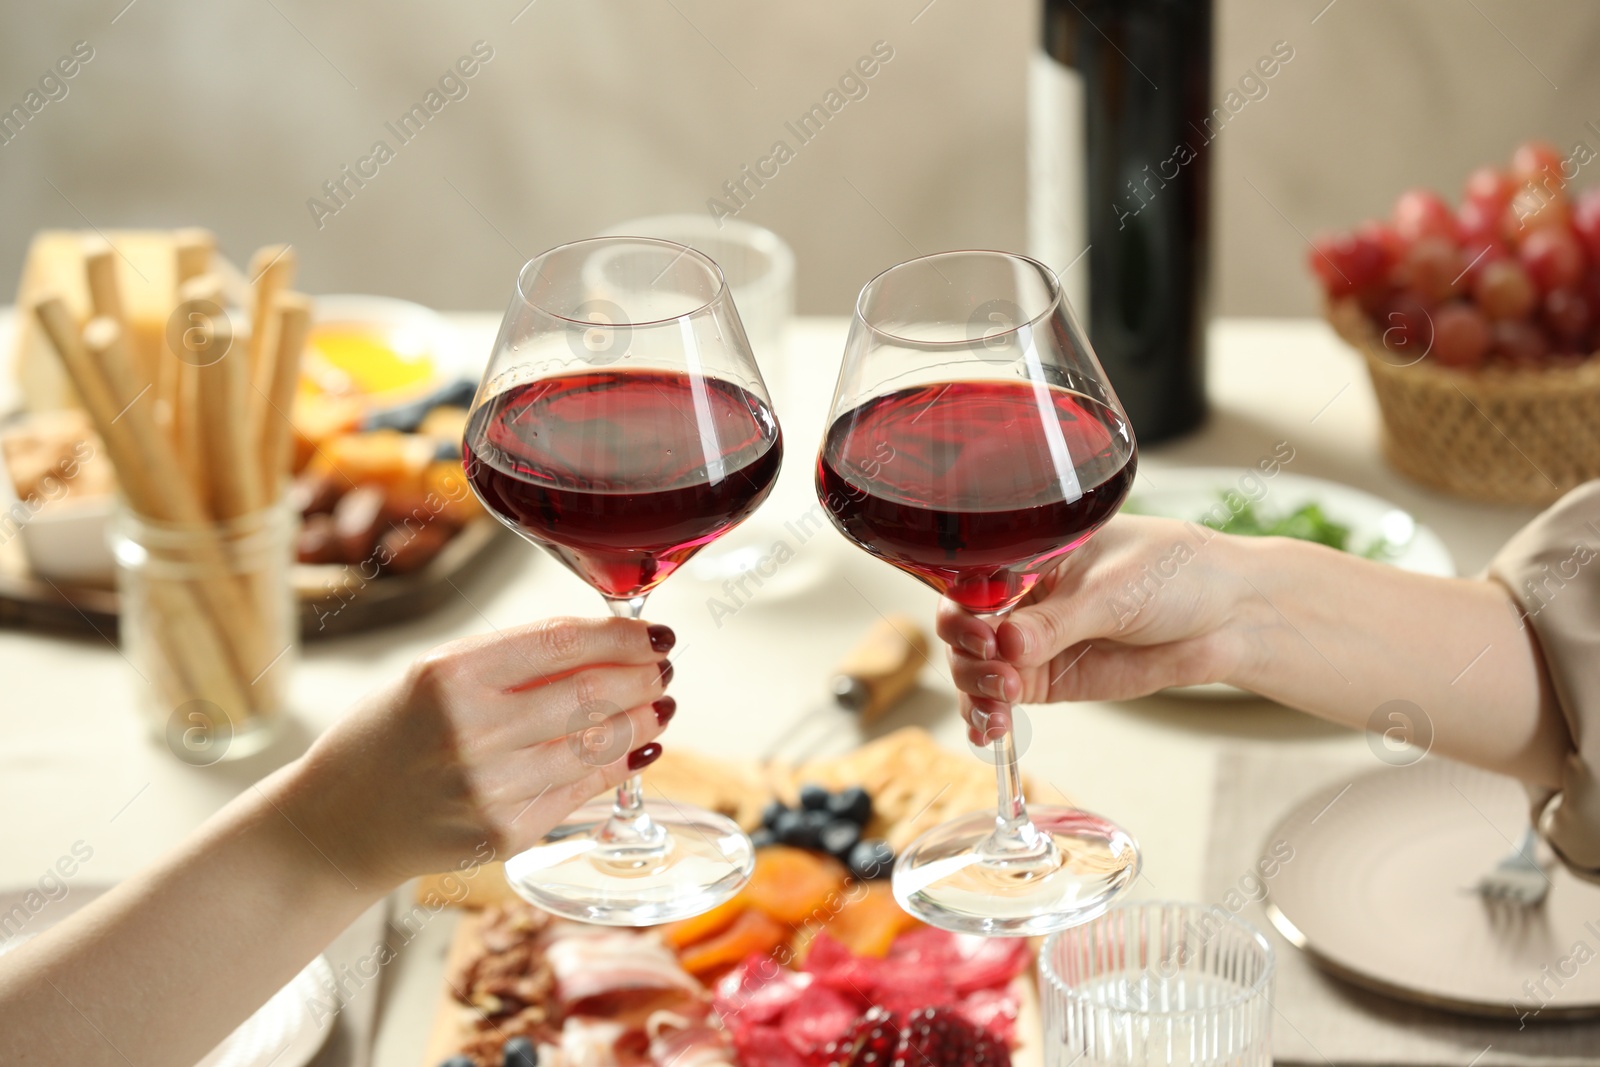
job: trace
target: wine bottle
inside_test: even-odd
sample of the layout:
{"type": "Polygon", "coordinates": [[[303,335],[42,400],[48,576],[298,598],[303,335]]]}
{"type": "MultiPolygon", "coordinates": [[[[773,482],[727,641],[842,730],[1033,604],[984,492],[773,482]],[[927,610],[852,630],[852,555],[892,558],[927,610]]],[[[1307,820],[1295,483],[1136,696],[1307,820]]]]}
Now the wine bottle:
{"type": "Polygon", "coordinates": [[[1205,416],[1204,366],[1209,239],[1209,184],[1211,141],[1219,130],[1210,108],[1212,0],[1044,0],[1042,46],[1030,69],[1029,164],[1030,252],[1057,271],[1142,444],[1182,435],[1197,426],[1205,416]]]}

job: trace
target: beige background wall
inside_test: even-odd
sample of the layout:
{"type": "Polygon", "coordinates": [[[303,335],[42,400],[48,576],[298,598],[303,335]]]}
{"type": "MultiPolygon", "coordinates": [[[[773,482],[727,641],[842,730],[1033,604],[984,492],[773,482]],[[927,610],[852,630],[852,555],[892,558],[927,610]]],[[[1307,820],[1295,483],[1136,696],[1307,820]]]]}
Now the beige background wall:
{"type": "MultiPolygon", "coordinates": [[[[469,3],[147,0],[7,6],[0,13],[0,103],[10,106],[80,39],[92,44],[94,57],[0,154],[0,291],[13,289],[28,234],[45,225],[210,224],[237,261],[270,239],[295,243],[309,290],[386,292],[449,308],[499,308],[522,258],[639,213],[702,209],[725,181],[767,153],[787,121],[805,111],[881,39],[895,55],[814,141],[802,147],[740,215],[782,233],[799,252],[801,310],[842,312],[868,275],[915,252],[969,245],[1024,247],[1026,64],[1035,39],[1036,5],[1024,0],[815,0],[790,4],[695,0],[488,0],[469,3]],[[409,145],[386,129],[481,39],[494,55],[409,145]],[[305,202],[384,137],[397,154],[319,230],[305,202]]],[[[1304,314],[1314,307],[1300,234],[1383,211],[1406,185],[1455,187],[1475,162],[1502,157],[1527,134],[1600,147],[1600,69],[1600,3],[1576,0],[1219,0],[1217,84],[1233,82],[1278,39],[1290,42],[1296,57],[1217,139],[1217,310],[1233,314],[1304,314]]]]}

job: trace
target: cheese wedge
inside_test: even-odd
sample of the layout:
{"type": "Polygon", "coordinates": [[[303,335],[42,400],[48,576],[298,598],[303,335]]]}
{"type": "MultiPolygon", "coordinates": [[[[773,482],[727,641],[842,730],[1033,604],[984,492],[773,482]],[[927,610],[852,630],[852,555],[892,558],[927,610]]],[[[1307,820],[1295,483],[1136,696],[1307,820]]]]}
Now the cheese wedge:
{"type": "MultiPolygon", "coordinates": [[[[81,325],[89,318],[90,300],[84,262],[85,238],[101,236],[94,231],[45,230],[36,234],[30,245],[17,298],[16,334],[13,349],[13,369],[27,410],[50,411],[76,406],[76,397],[60,363],[31,313],[26,312],[42,294],[57,293],[81,325]]],[[[155,367],[164,343],[167,322],[176,304],[176,250],[172,231],[126,230],[103,233],[116,252],[117,280],[138,366],[155,367]]]]}

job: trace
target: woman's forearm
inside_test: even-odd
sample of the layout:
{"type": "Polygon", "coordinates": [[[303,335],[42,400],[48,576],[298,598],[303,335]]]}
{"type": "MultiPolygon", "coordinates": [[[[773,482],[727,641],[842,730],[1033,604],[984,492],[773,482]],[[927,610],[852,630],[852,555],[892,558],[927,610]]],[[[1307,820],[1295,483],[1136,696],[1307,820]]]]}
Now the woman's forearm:
{"type": "Polygon", "coordinates": [[[114,1067],[193,1064],[282,987],[359,914],[406,877],[467,866],[532,846],[581,803],[614,788],[662,749],[655,742],[676,706],[664,693],[673,632],[639,620],[551,619],[439,646],[345,715],[303,757],[246,791],[151,867],[0,960],[0,1064],[114,1067]],[[574,721],[633,743],[601,764],[572,737],[574,721]],[[597,725],[585,713],[597,705],[621,709],[597,725]]]}
{"type": "Polygon", "coordinates": [[[1425,744],[1430,727],[1434,752],[1539,784],[1559,786],[1561,762],[1570,748],[1565,723],[1551,698],[1537,644],[1508,593],[1493,581],[1440,578],[1416,574],[1301,542],[1271,539],[1230,546],[1239,558],[1228,562],[1246,581],[1233,629],[1241,647],[1237,684],[1294,707],[1354,727],[1384,731],[1402,724],[1382,709],[1392,700],[1416,704],[1426,718],[1409,738],[1425,744]]]}
{"type": "Polygon", "coordinates": [[[290,979],[385,890],[319,852],[296,828],[296,763],[244,792],[161,862],[88,905],[67,924],[45,932],[0,960],[0,1063],[13,1064],[125,1065],[194,1063],[290,979]]]}

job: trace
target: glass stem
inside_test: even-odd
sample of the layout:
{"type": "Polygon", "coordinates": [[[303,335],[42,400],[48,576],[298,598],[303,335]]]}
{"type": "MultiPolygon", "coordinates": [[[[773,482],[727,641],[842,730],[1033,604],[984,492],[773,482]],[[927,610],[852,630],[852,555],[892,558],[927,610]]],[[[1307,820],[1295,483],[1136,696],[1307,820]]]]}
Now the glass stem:
{"type": "MultiPolygon", "coordinates": [[[[1009,721],[1005,730],[991,742],[997,782],[997,804],[996,829],[981,850],[994,862],[1020,859],[1035,860],[1054,847],[1048,837],[1038,832],[1027,813],[1014,737],[1014,720],[1011,715],[1012,707],[1008,702],[1005,709],[1009,721]]],[[[1010,612],[1010,607],[992,613],[974,614],[998,632],[999,627],[1010,612]]]]}
{"type": "MultiPolygon", "coordinates": [[[[600,836],[602,840],[619,847],[660,849],[667,843],[667,831],[653,820],[644,806],[641,776],[634,773],[617,787],[612,814],[600,836]]],[[[631,598],[621,599],[606,598],[608,607],[614,617],[636,620],[640,618],[646,601],[644,595],[631,598]]]]}

